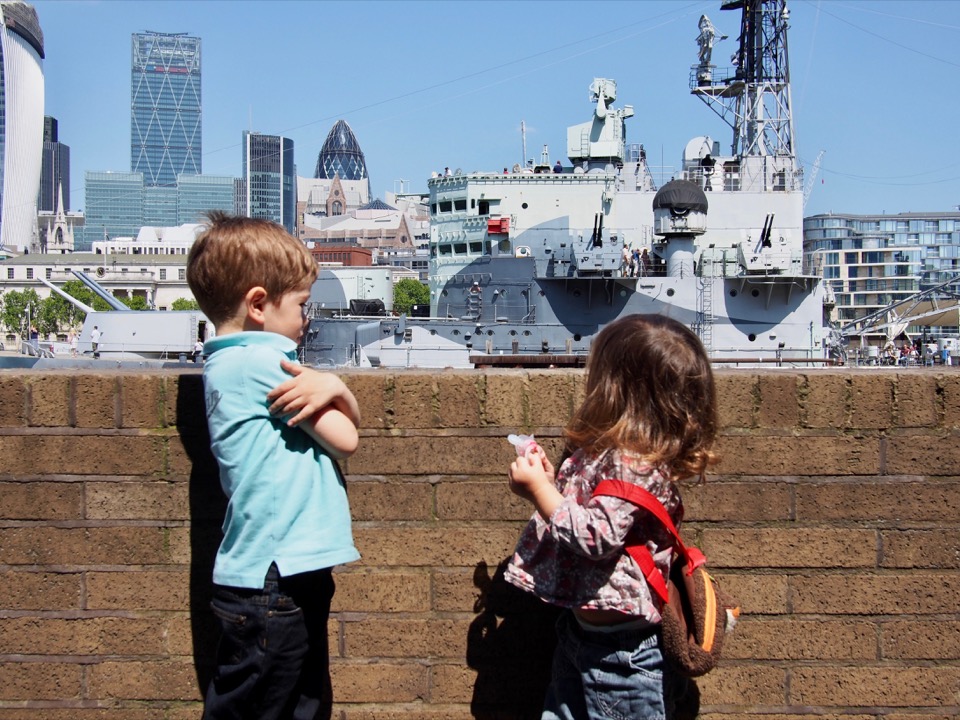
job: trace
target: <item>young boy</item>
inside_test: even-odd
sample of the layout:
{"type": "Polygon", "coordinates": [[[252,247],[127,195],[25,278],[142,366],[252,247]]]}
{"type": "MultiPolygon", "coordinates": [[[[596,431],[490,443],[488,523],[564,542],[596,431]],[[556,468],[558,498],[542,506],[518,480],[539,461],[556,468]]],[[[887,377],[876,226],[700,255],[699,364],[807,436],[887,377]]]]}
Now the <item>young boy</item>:
{"type": "Polygon", "coordinates": [[[305,325],[304,309],[318,268],[303,244],[270,221],[228,216],[218,212],[209,214],[209,225],[193,246],[188,257],[187,280],[201,309],[215,325],[217,336],[205,343],[204,387],[212,451],[220,468],[220,482],[229,500],[223,527],[224,537],[215,560],[213,610],[223,631],[217,654],[218,668],[206,696],[204,718],[314,718],[330,708],[327,621],[334,588],[331,567],[360,558],[354,546],[344,481],[334,460],[352,455],[358,444],[359,409],[353,395],[336,376],[307,369],[295,363],[297,345],[305,325]]]}

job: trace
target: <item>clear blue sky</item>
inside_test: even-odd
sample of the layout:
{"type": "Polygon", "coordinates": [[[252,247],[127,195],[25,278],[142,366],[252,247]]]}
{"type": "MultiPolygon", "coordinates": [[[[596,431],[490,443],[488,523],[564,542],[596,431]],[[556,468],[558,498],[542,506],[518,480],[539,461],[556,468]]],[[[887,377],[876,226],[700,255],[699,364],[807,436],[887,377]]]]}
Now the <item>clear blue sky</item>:
{"type": "MultiPolygon", "coordinates": [[[[35,0],[45,39],[46,113],[60,120],[60,140],[71,147],[72,209],[83,208],[83,172],[90,170],[129,170],[131,32],[186,32],[203,38],[203,172],[238,176],[241,164],[240,135],[245,128],[294,138],[298,174],[311,177],[321,145],[334,121],[346,118],[364,149],[375,195],[398,189],[425,190],[430,173],[448,166],[465,170],[497,170],[522,160],[521,120],[527,127],[527,156],[539,158],[542,147],[565,162],[566,126],[589,119],[588,86],[595,76],[618,81],[618,105],[633,104],[636,115],[627,122],[628,141],[645,143],[651,163],[677,167],[684,144],[694,136],[708,134],[728,148],[733,134],[714,113],[689,93],[688,76],[697,58],[697,21],[704,12],[729,39],[715,45],[714,60],[719,65],[734,51],[740,12],[719,10],[719,0],[566,1],[325,1],[35,0]]],[[[833,211],[857,213],[952,210],[960,203],[960,154],[956,145],[960,99],[960,3],[955,0],[792,0],[789,42],[797,151],[803,165],[811,167],[820,149],[826,152],[805,214],[833,211]]]]}

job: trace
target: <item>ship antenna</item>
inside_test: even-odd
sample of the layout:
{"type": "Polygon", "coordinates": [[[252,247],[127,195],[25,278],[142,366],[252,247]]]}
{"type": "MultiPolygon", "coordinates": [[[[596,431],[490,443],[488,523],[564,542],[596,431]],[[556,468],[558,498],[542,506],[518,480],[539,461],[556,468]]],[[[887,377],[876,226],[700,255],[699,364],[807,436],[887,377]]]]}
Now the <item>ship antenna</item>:
{"type": "Polygon", "coordinates": [[[742,11],[738,48],[731,58],[732,67],[718,68],[707,61],[693,66],[691,74],[691,92],[702,100],[733,129],[732,153],[741,161],[740,177],[746,180],[753,177],[761,190],[785,189],[790,190],[801,189],[802,178],[796,164],[787,43],[789,13],[785,0],[727,0],[721,5],[722,10],[738,9],[742,11]]]}
{"type": "Polygon", "coordinates": [[[522,149],[521,167],[525,167],[526,163],[526,137],[525,124],[524,120],[521,120],[521,127],[522,149]]]}

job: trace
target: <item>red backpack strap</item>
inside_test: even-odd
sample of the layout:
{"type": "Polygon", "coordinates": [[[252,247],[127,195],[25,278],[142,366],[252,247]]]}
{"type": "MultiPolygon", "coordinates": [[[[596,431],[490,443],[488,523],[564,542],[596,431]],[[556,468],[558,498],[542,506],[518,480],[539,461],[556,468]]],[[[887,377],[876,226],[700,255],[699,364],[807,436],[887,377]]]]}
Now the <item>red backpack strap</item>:
{"type": "MultiPolygon", "coordinates": [[[[704,563],[705,559],[701,552],[695,548],[688,549],[682,541],[676,528],[665,507],[652,493],[636,485],[619,480],[602,480],[595,489],[592,495],[616,497],[649,511],[665,528],[675,541],[677,552],[686,559],[687,572],[692,574],[693,570],[704,563]]],[[[639,566],[653,592],[665,603],[668,598],[667,585],[648,548],[642,543],[630,542],[624,548],[639,566]]]]}
{"type": "Polygon", "coordinates": [[[625,546],[625,550],[641,569],[650,588],[660,599],[664,603],[668,603],[668,590],[667,585],[649,550],[645,545],[637,543],[630,543],[625,546]]]}
{"type": "Polygon", "coordinates": [[[661,502],[650,492],[636,485],[619,480],[602,480],[593,491],[594,496],[600,495],[616,497],[627,501],[646,510],[655,516],[670,534],[673,538],[679,551],[686,556],[687,550],[668,512],[661,502]]]}

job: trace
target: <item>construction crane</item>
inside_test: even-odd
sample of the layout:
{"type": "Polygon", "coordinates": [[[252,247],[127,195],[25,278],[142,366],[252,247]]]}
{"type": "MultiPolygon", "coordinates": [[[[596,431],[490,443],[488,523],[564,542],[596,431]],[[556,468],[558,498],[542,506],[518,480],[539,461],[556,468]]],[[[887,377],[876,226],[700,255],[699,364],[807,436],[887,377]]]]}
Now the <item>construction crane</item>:
{"type": "Polygon", "coordinates": [[[826,151],[821,149],[817,155],[805,184],[803,192],[803,207],[805,208],[809,197],[813,189],[814,183],[819,171],[822,159],[826,151]]]}

